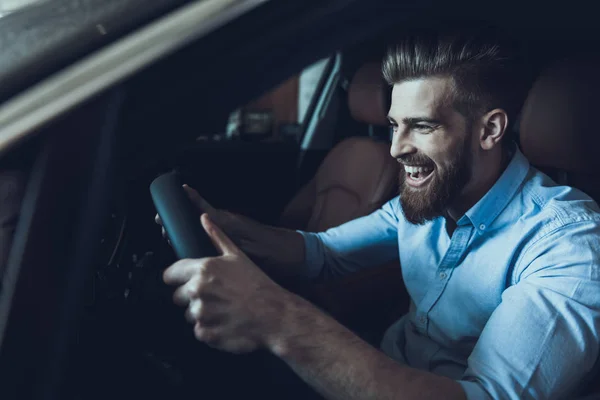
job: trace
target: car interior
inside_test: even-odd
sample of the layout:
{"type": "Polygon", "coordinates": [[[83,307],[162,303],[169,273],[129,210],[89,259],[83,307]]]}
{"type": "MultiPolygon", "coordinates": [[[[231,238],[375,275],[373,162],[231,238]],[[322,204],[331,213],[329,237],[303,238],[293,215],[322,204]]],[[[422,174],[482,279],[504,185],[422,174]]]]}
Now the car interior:
{"type": "MultiPolygon", "coordinates": [[[[180,309],[171,303],[171,291],[161,280],[162,271],[177,259],[154,221],[155,210],[148,185],[159,175],[174,170],[213,205],[274,226],[318,232],[372,212],[398,194],[398,163],[389,154],[391,132],[387,116],[391,88],[382,79],[380,62],[389,43],[402,36],[421,32],[425,35],[448,24],[506,27],[519,46],[526,48],[531,88],[513,129],[519,147],[532,164],[561,184],[576,187],[600,202],[600,175],[595,117],[599,105],[600,29],[591,23],[556,24],[567,16],[561,11],[547,8],[535,27],[531,23],[536,12],[511,13],[509,7],[494,18],[471,1],[459,6],[423,4],[356,1],[335,1],[323,6],[311,1],[300,4],[264,4],[103,91],[0,153],[0,302],[16,286],[11,306],[0,313],[8,321],[4,337],[0,336],[0,376],[8,398],[171,398],[201,394],[207,398],[232,398],[247,394],[268,398],[285,396],[285,389],[298,380],[284,363],[261,351],[246,355],[225,354],[197,342],[180,309]]],[[[399,261],[332,281],[280,283],[314,303],[376,347],[386,328],[407,311],[409,300],[403,286],[399,261]]],[[[98,48],[131,32],[184,1],[163,2],[111,36],[92,43],[98,48]]],[[[577,398],[600,398],[600,360],[576,392],[577,398]]],[[[6,102],[23,88],[12,81],[0,93],[6,102]]],[[[585,21],[586,13],[571,6],[568,21],[585,21]]],[[[57,69],[84,53],[83,47],[55,64],[57,69]]],[[[25,17],[29,10],[14,14],[15,20],[25,17]]],[[[52,71],[32,68],[42,76],[52,71]]]]}

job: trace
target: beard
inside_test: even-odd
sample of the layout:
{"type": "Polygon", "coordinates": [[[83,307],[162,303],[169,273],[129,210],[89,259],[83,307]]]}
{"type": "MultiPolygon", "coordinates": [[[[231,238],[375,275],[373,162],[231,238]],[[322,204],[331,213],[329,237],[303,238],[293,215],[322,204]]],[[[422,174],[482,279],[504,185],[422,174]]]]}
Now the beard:
{"type": "MultiPolygon", "coordinates": [[[[424,189],[413,189],[406,182],[406,172],[402,171],[399,178],[400,188],[400,201],[403,214],[409,223],[421,225],[443,215],[447,209],[453,202],[468,182],[470,174],[469,168],[471,157],[469,150],[469,141],[466,137],[464,142],[446,168],[434,168],[430,174],[434,174],[431,180],[424,189]]],[[[428,157],[419,153],[399,159],[404,163],[411,165],[425,165],[433,167],[435,163],[428,157]]]]}

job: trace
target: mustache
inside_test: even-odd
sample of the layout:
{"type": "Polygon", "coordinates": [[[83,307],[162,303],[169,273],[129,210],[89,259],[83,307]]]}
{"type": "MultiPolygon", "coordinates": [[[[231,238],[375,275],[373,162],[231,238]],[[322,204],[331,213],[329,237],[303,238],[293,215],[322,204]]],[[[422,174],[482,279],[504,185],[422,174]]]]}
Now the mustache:
{"type": "Polygon", "coordinates": [[[434,164],[432,160],[428,157],[424,155],[420,154],[409,154],[411,155],[400,156],[397,160],[403,164],[408,165],[430,165],[434,164]]]}

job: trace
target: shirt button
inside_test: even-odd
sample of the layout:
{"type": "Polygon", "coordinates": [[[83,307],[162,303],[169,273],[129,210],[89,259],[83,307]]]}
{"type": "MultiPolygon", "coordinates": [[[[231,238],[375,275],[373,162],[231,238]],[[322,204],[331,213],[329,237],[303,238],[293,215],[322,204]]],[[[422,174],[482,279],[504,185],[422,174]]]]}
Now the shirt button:
{"type": "Polygon", "coordinates": [[[479,227],[480,230],[484,230],[486,229],[486,225],[484,224],[480,224],[479,227]]]}
{"type": "Polygon", "coordinates": [[[446,279],[447,275],[445,272],[441,272],[439,275],[439,278],[442,280],[446,279]]]}
{"type": "Polygon", "coordinates": [[[424,316],[420,316],[418,319],[419,322],[423,324],[426,322],[426,317],[424,316]]]}

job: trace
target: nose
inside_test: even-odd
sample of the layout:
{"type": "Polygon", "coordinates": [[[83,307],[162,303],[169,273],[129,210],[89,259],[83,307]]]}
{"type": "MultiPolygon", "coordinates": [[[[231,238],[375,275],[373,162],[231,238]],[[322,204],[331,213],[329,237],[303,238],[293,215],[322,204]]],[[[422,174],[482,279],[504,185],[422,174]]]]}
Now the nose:
{"type": "Polygon", "coordinates": [[[410,136],[410,132],[404,132],[401,130],[396,130],[393,134],[391,147],[390,152],[391,156],[397,159],[410,154],[416,153],[417,151],[416,147],[412,143],[410,136]]]}

